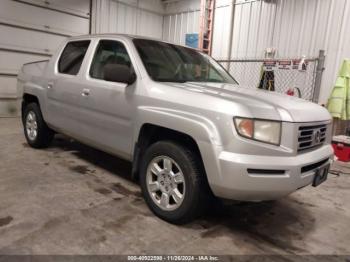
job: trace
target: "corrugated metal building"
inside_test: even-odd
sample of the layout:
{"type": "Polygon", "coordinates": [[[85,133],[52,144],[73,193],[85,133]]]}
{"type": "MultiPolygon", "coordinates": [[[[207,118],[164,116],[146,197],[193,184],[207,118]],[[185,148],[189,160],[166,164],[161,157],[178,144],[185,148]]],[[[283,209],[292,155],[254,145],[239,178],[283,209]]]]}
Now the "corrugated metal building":
{"type": "MultiPolygon", "coordinates": [[[[23,63],[47,58],[63,39],[68,36],[88,33],[90,28],[91,33],[125,33],[149,36],[184,45],[186,33],[199,33],[200,0],[82,0],[69,1],[65,0],[2,0],[0,10],[0,87],[0,115],[18,114],[18,94],[16,88],[16,73],[23,63]],[[92,14],[90,20],[90,8],[92,14]]],[[[299,57],[303,55],[310,57],[317,56],[319,49],[326,50],[326,61],[319,102],[326,103],[342,59],[350,56],[350,21],[350,0],[216,0],[213,47],[212,55],[217,59],[240,58],[262,58],[267,47],[277,48],[277,57],[299,57]],[[232,17],[234,26],[232,31],[232,17]]]]}
{"type": "MultiPolygon", "coordinates": [[[[300,57],[304,55],[311,57],[317,56],[320,49],[326,50],[326,57],[325,70],[323,75],[319,103],[326,103],[336,77],[337,71],[342,59],[350,57],[350,8],[350,1],[346,0],[271,0],[267,1],[259,0],[217,0],[214,25],[213,56],[218,59],[239,58],[262,58],[266,48],[273,47],[277,49],[277,57],[300,57]],[[232,41],[230,41],[231,30],[230,26],[233,12],[234,14],[234,25],[232,37],[232,41]],[[231,51],[229,46],[232,42],[231,51]]],[[[199,15],[199,1],[190,0],[167,4],[164,20],[163,36],[165,40],[180,43],[184,43],[184,34],[189,27],[191,32],[198,32],[199,28],[193,21],[198,21],[199,15]]]]}
{"type": "Polygon", "coordinates": [[[142,35],[162,39],[163,17],[164,12],[163,5],[160,0],[146,0],[142,1],[134,0],[92,0],[92,33],[121,33],[137,35],[142,35]]]}

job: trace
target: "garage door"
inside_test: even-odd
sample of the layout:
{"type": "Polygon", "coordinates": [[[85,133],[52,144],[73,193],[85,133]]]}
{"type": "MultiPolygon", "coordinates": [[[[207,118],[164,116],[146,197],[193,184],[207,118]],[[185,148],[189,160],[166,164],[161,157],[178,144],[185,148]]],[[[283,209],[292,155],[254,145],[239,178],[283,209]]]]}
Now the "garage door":
{"type": "Polygon", "coordinates": [[[48,1],[36,0],[1,0],[0,5],[0,110],[0,116],[10,116],[19,115],[19,107],[21,94],[17,91],[16,84],[16,79],[18,71],[24,63],[40,60],[47,59],[64,39],[69,36],[85,34],[89,33],[90,21],[90,0],[52,0],[48,1]]]}

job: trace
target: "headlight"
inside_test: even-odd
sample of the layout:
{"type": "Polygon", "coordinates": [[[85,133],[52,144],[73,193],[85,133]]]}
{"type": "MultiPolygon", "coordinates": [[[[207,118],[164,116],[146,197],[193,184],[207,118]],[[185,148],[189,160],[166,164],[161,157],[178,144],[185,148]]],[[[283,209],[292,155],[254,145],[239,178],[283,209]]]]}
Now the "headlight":
{"type": "Polygon", "coordinates": [[[257,120],[248,118],[244,118],[236,117],[234,120],[235,127],[239,135],[251,139],[267,143],[276,145],[280,145],[281,133],[281,122],[277,121],[261,120],[257,120]]]}

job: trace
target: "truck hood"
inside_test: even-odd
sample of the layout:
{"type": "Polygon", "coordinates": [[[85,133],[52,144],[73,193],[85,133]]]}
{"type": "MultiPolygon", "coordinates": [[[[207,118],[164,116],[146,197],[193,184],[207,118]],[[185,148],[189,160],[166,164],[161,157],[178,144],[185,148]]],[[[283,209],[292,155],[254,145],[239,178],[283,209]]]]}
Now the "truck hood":
{"type": "Polygon", "coordinates": [[[325,108],[309,101],[275,92],[248,88],[237,85],[216,83],[206,83],[188,82],[186,83],[170,83],[171,86],[179,87],[191,92],[198,92],[210,96],[227,100],[246,107],[250,112],[251,116],[258,118],[265,118],[273,120],[279,120],[289,122],[308,122],[327,121],[331,119],[331,116],[325,108]]]}

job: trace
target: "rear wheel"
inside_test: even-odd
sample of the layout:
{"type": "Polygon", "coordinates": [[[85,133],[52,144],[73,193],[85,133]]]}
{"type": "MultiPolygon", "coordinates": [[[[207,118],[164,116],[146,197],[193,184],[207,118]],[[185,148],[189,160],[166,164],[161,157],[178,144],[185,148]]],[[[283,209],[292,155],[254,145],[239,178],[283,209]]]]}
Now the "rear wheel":
{"type": "Polygon", "coordinates": [[[48,146],[51,142],[54,136],[54,132],[47,126],[42,116],[40,108],[37,103],[30,103],[25,107],[23,116],[23,121],[24,131],[27,142],[31,147],[36,148],[44,148],[48,146]]]}
{"type": "Polygon", "coordinates": [[[163,219],[172,223],[179,224],[189,222],[199,215],[203,210],[204,202],[204,196],[208,193],[205,186],[205,176],[200,164],[200,159],[194,152],[179,144],[169,141],[160,141],[150,146],[145,153],[141,166],[140,181],[143,195],[150,209],[158,216],[163,219]]]}

